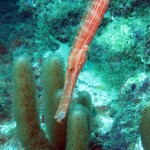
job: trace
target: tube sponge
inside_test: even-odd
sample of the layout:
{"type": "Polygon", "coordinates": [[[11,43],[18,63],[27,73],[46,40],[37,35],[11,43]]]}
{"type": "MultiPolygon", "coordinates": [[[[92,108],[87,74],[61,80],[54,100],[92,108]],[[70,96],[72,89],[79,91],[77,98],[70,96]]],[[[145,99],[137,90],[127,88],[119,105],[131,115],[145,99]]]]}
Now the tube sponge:
{"type": "Polygon", "coordinates": [[[55,147],[51,144],[48,141],[45,137],[43,132],[40,127],[36,105],[36,95],[33,71],[28,56],[22,56],[20,57],[15,59],[13,67],[13,85],[14,89],[13,94],[13,109],[14,117],[16,121],[16,126],[18,137],[21,143],[25,150],[43,150],[47,149],[51,150],[55,150],[55,147]]]}
{"type": "Polygon", "coordinates": [[[42,68],[43,97],[44,98],[45,116],[46,132],[48,139],[46,137],[40,127],[37,110],[36,103],[36,94],[34,77],[32,67],[28,56],[22,56],[15,59],[13,67],[13,85],[14,89],[13,94],[13,110],[14,116],[16,120],[17,126],[17,133],[20,141],[22,145],[25,150],[56,150],[56,146],[60,150],[87,150],[88,148],[90,132],[91,108],[91,99],[90,95],[86,92],[79,92],[78,103],[72,103],[67,116],[62,124],[56,122],[53,118],[62,95],[62,89],[64,85],[64,70],[63,72],[64,65],[62,60],[59,56],[50,57],[44,60],[42,68]],[[49,143],[50,140],[53,144],[49,143]],[[66,131],[67,133],[67,139],[66,136],[66,131]]]}
{"type": "Polygon", "coordinates": [[[145,107],[142,113],[140,123],[140,131],[142,144],[144,148],[144,150],[150,150],[150,105],[149,105],[145,107]]]}
{"type": "Polygon", "coordinates": [[[52,55],[54,56],[50,56],[46,58],[43,62],[42,67],[42,82],[44,90],[44,95],[45,99],[47,99],[51,98],[56,90],[61,89],[63,88],[64,84],[64,65],[63,60],[60,56],[56,55],[52,55]]]}
{"type": "Polygon", "coordinates": [[[57,123],[54,119],[53,117],[56,111],[60,101],[62,93],[59,89],[63,89],[64,83],[64,65],[63,61],[61,57],[57,55],[52,55],[54,56],[49,56],[49,57],[45,59],[42,65],[42,77],[43,91],[43,95],[45,112],[45,116],[46,132],[49,139],[50,140],[55,144],[57,145],[60,150],[63,149],[61,150],[65,149],[66,124],[66,120],[65,119],[63,124],[61,124],[57,123]]]}
{"type": "MultiPolygon", "coordinates": [[[[63,121],[63,123],[59,123],[53,118],[51,122],[51,140],[56,146],[57,144],[58,149],[61,150],[65,150],[66,144],[66,136],[67,120],[67,116],[63,121]]],[[[52,106],[48,109],[52,108],[53,110],[52,115],[53,117],[55,113],[59,104],[62,94],[62,90],[57,90],[54,94],[52,98],[53,102],[52,106]]]]}
{"type": "Polygon", "coordinates": [[[92,102],[91,97],[89,93],[85,91],[80,91],[78,92],[78,96],[77,103],[78,103],[82,105],[87,108],[88,112],[88,120],[87,118],[88,122],[87,125],[88,123],[88,128],[89,134],[89,136],[91,132],[92,120],[91,122],[92,114],[92,102]]]}
{"type": "Polygon", "coordinates": [[[66,150],[86,150],[88,149],[89,141],[91,130],[91,122],[92,104],[91,97],[88,92],[84,91],[82,91],[78,93],[78,97],[76,101],[72,103],[69,109],[67,124],[67,137],[66,150]]]}
{"type": "Polygon", "coordinates": [[[88,116],[88,109],[83,106],[79,104],[72,104],[69,110],[68,116],[67,131],[67,141],[66,150],[87,150],[88,148],[89,139],[88,122],[87,120],[88,116]]]}

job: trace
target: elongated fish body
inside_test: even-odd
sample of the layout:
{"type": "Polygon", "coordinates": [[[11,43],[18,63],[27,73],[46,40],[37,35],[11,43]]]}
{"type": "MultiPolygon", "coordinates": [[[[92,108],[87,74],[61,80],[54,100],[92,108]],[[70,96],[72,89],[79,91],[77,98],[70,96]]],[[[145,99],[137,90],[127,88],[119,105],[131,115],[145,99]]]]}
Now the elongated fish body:
{"type": "Polygon", "coordinates": [[[72,95],[76,82],[78,76],[86,60],[86,54],[88,50],[88,47],[92,39],[95,34],[98,27],[104,15],[109,3],[109,0],[90,0],[88,7],[84,14],[79,28],[76,36],[74,40],[70,55],[68,61],[67,70],[66,72],[65,83],[62,97],[56,113],[54,117],[57,121],[57,122],[61,122],[61,120],[65,118],[71,99],[72,95]]]}

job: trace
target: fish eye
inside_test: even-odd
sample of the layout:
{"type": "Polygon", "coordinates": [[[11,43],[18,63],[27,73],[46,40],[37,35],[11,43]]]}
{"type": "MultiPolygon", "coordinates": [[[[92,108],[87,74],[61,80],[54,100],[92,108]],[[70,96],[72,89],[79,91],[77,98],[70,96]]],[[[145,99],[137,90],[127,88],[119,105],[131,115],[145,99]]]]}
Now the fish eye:
{"type": "Polygon", "coordinates": [[[74,69],[72,68],[68,69],[71,71],[74,69]]]}
{"type": "Polygon", "coordinates": [[[74,69],[71,67],[70,66],[69,71],[72,71],[74,69]]]}

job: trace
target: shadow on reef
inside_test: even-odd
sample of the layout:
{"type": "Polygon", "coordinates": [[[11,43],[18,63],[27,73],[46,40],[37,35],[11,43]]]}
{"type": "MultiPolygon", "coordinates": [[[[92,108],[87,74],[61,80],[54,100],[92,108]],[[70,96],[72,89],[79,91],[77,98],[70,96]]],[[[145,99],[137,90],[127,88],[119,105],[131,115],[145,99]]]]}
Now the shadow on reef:
{"type": "Polygon", "coordinates": [[[150,78],[148,74],[146,77],[145,73],[142,73],[138,75],[129,79],[128,80],[122,88],[118,99],[112,101],[112,105],[116,105],[115,106],[111,106],[116,109],[116,113],[114,115],[114,122],[112,127],[110,131],[105,134],[99,133],[97,133],[100,138],[99,143],[103,143],[104,150],[124,150],[141,149],[140,147],[140,143],[141,141],[143,148],[144,146],[144,150],[149,150],[150,148],[150,133],[149,129],[150,125],[150,103],[149,101],[150,97],[149,93],[150,89],[150,78]]]}

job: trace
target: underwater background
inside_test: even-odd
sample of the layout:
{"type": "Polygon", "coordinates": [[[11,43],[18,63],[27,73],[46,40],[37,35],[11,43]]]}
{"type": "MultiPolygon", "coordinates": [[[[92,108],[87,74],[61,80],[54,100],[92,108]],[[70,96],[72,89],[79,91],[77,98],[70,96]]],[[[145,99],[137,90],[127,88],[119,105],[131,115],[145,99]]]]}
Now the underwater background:
{"type": "MultiPolygon", "coordinates": [[[[93,39],[87,54],[87,60],[82,70],[79,75],[73,95],[73,99],[76,99],[81,91],[86,91],[90,96],[92,101],[91,120],[91,129],[88,149],[93,150],[143,150],[143,146],[146,150],[150,150],[150,136],[150,119],[146,117],[150,117],[150,27],[150,0],[111,0],[109,6],[101,23],[93,39]],[[147,123],[142,123],[141,117],[143,110],[147,109],[147,114],[142,118],[147,123]],[[149,138],[145,143],[145,137],[149,138]],[[141,133],[139,128],[142,128],[141,133]],[[141,137],[143,138],[141,142],[141,137]]],[[[25,54],[30,56],[35,78],[37,94],[36,93],[38,111],[41,128],[45,131],[45,123],[43,119],[44,114],[43,89],[41,82],[42,66],[43,61],[49,57],[57,54],[61,56],[65,65],[66,66],[72,43],[75,36],[83,14],[88,3],[88,0],[0,0],[0,150],[24,150],[23,146],[20,144],[19,139],[16,133],[16,123],[13,114],[12,104],[14,91],[13,88],[13,82],[14,74],[12,73],[14,61],[20,56],[25,54]]],[[[66,68],[64,67],[64,73],[66,68]]]]}

